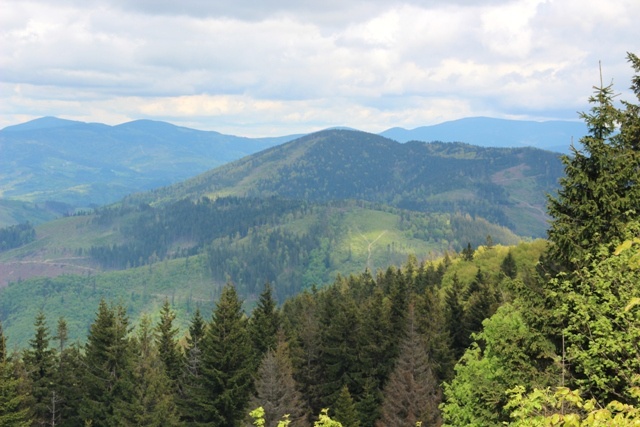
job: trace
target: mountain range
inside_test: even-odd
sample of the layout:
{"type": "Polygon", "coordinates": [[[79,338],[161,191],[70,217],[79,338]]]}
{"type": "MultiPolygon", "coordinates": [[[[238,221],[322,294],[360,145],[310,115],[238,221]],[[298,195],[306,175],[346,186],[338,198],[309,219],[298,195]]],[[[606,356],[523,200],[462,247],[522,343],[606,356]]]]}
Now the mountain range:
{"type": "MultiPolygon", "coordinates": [[[[162,122],[139,120],[115,126],[46,117],[0,129],[0,226],[26,221],[39,222],[79,209],[112,203],[131,193],[145,191],[179,182],[234,160],[295,139],[303,135],[292,135],[269,138],[247,138],[185,128],[162,122]]],[[[526,146],[566,152],[572,137],[576,140],[586,132],[583,124],[571,122],[532,122],[479,118],[470,118],[411,130],[393,128],[379,134],[400,142],[416,141],[459,141],[487,147],[526,146]]]]}
{"type": "MultiPolygon", "coordinates": [[[[12,229],[20,232],[18,244],[0,253],[0,320],[21,340],[26,340],[36,311],[44,306],[52,316],[64,315],[80,337],[94,314],[82,307],[95,307],[100,298],[124,300],[133,316],[152,310],[166,297],[177,307],[188,312],[195,305],[212,305],[225,282],[232,281],[244,299],[251,305],[267,280],[280,301],[314,285],[326,284],[336,276],[399,265],[411,255],[423,260],[470,246],[516,243],[521,240],[544,236],[546,228],[545,194],[554,192],[564,171],[558,153],[532,148],[489,148],[460,143],[410,141],[404,144],[376,134],[344,129],[331,129],[299,137],[219,166],[184,181],[127,196],[112,204],[39,224],[33,229],[12,229]]],[[[135,123],[155,127],[160,124],[135,123]]]]}

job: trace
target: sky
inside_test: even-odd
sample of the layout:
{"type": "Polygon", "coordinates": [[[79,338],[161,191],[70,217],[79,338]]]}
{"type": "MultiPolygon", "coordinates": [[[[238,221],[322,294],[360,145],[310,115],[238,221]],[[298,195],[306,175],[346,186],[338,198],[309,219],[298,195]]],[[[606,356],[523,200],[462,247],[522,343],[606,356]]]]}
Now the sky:
{"type": "Polygon", "coordinates": [[[0,128],[44,116],[114,125],[137,119],[160,120],[187,127],[249,137],[276,136],[310,132],[334,126],[346,126],[377,133],[392,127],[414,128],[466,117],[481,116],[530,120],[578,120],[578,112],[589,109],[588,98],[600,80],[600,63],[604,85],[613,83],[620,99],[634,100],[628,89],[633,72],[626,59],[626,52],[640,53],[640,0],[629,0],[315,0],[0,0],[0,128]]]}

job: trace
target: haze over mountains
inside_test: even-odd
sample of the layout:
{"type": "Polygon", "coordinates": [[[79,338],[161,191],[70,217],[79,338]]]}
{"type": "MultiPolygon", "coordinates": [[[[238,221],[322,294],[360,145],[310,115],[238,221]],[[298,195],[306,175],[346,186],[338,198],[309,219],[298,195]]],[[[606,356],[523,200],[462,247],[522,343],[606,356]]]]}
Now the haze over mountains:
{"type": "MultiPolygon", "coordinates": [[[[128,194],[148,190],[175,183],[229,162],[294,139],[302,135],[265,138],[247,138],[175,126],[168,123],[142,120],[112,126],[96,123],[86,123],[48,117],[0,129],[0,226],[25,221],[40,222],[54,217],[73,208],[102,205],[115,202],[128,194]],[[14,201],[29,202],[19,204],[14,201]]],[[[506,147],[530,146],[553,151],[566,152],[573,137],[575,142],[585,133],[584,124],[572,122],[532,122],[504,120],[485,118],[469,118],[411,130],[392,128],[380,134],[403,143],[411,140],[428,141],[459,141],[481,146],[506,147]]]]}

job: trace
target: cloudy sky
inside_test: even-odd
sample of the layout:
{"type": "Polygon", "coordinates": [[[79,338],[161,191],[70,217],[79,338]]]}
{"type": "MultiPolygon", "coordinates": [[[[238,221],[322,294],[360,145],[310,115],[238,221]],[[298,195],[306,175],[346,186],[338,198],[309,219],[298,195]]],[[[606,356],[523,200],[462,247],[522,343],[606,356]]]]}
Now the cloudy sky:
{"type": "Polygon", "coordinates": [[[262,136],[309,132],[332,126],[348,126],[376,133],[394,126],[412,128],[470,116],[483,116],[540,120],[577,118],[577,111],[584,111],[593,85],[600,83],[598,64],[601,60],[605,85],[613,81],[621,99],[632,99],[628,89],[632,72],[625,58],[627,50],[640,54],[640,0],[631,0],[343,0],[0,0],[0,128],[44,116],[113,124],[144,118],[237,135],[262,136]]]}

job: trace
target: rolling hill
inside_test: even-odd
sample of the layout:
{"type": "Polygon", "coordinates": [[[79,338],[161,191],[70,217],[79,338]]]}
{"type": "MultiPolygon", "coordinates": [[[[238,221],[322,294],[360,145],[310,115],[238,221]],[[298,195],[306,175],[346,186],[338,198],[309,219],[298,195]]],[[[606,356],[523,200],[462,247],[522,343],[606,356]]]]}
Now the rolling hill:
{"type": "Polygon", "coordinates": [[[322,202],[333,200],[357,199],[420,212],[459,212],[485,218],[494,223],[508,227],[517,234],[523,236],[542,237],[546,230],[546,194],[554,191],[563,172],[563,167],[556,153],[530,148],[484,148],[461,143],[426,143],[414,141],[402,144],[380,136],[363,132],[346,130],[327,130],[305,136],[236,161],[177,184],[126,198],[126,202],[157,204],[181,198],[216,197],[230,195],[256,197],[275,195],[283,198],[322,202]]]}
{"type": "Polygon", "coordinates": [[[164,298],[170,298],[177,310],[190,311],[197,305],[211,306],[225,282],[232,281],[250,306],[266,281],[271,282],[280,301],[308,287],[328,283],[335,275],[374,271],[403,263],[410,254],[425,260],[448,251],[459,251],[468,245],[515,244],[523,238],[543,235],[545,229],[544,192],[553,191],[563,168],[556,153],[529,148],[485,148],[459,143],[396,142],[380,136],[352,130],[336,129],[312,134],[243,158],[174,185],[128,196],[116,204],[37,225],[33,242],[0,253],[0,317],[6,330],[19,340],[27,339],[35,313],[41,308],[52,316],[64,315],[72,322],[74,336],[82,336],[93,316],[93,309],[101,297],[123,301],[134,317],[145,311],[154,311],[164,298]]]}
{"type": "Polygon", "coordinates": [[[39,203],[47,201],[63,202],[71,207],[85,207],[112,203],[132,192],[142,191],[177,182],[217,166],[294,138],[290,137],[252,139],[196,130],[148,120],[140,120],[113,126],[95,123],[85,123],[46,117],[19,125],[3,128],[0,133],[0,198],[39,203]]]}

